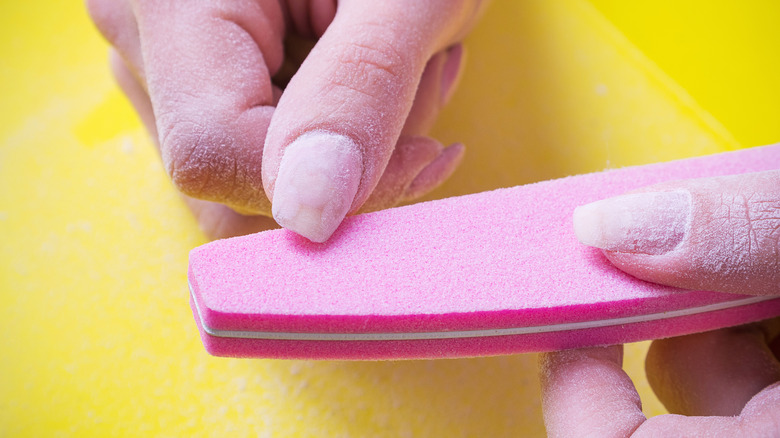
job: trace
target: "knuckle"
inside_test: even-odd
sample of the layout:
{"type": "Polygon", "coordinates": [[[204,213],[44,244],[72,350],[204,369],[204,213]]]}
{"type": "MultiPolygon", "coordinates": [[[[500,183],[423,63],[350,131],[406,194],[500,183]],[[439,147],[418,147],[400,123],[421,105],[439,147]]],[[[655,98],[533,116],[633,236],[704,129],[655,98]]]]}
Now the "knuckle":
{"type": "Polygon", "coordinates": [[[222,130],[214,129],[189,121],[179,121],[169,127],[161,137],[161,146],[163,163],[173,183],[182,193],[196,198],[221,201],[231,193],[236,179],[236,162],[228,152],[233,147],[233,139],[222,130]]]}
{"type": "Polygon", "coordinates": [[[391,91],[399,85],[400,79],[410,76],[408,55],[401,53],[392,42],[397,40],[396,32],[387,26],[379,24],[364,24],[355,32],[372,36],[369,41],[362,41],[358,39],[343,43],[335,48],[338,52],[337,58],[340,68],[335,78],[334,83],[349,86],[366,87],[391,91]]]}

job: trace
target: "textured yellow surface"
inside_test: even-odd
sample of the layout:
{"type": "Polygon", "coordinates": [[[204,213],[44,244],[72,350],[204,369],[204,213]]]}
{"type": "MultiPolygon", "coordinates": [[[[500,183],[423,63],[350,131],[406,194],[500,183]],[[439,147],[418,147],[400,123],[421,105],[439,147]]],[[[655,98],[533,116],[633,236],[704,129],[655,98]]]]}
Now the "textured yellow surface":
{"type": "MultiPolygon", "coordinates": [[[[0,328],[0,435],[5,436],[413,436],[541,436],[543,431],[533,355],[457,360],[364,363],[213,359],[202,350],[187,302],[186,272],[187,250],[205,241],[164,174],[140,124],[110,79],[105,60],[106,47],[89,23],[80,2],[4,2],[0,9],[0,328]]],[[[463,166],[436,197],[460,194],[606,168],[689,156],[779,140],[778,61],[761,59],[780,39],[776,26],[760,27],[761,40],[748,45],[732,44],[723,29],[739,21],[742,41],[749,41],[747,18],[777,24],[778,7],[771,3],[735,12],[731,1],[695,3],[708,12],[704,20],[690,20],[693,5],[679,11],[671,2],[651,2],[632,12],[624,2],[541,1],[494,3],[467,43],[469,62],[462,85],[434,131],[444,141],[464,141],[469,149],[463,166]],[[740,67],[723,72],[722,60],[732,60],[740,67]],[[660,39],[658,26],[669,32],[660,39]],[[725,94],[724,81],[734,86],[725,94]]],[[[627,346],[626,367],[638,383],[649,416],[664,412],[648,388],[642,369],[646,343],[627,346]]]]}

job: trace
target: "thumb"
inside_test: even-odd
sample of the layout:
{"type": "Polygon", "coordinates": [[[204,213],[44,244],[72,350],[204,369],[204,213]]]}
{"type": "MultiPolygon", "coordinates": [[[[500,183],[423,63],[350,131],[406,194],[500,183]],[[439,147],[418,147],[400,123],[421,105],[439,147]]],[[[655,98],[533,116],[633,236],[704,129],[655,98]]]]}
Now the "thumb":
{"type": "Polygon", "coordinates": [[[454,42],[470,17],[466,7],[467,1],[451,2],[444,0],[425,2],[408,0],[389,2],[340,1],[335,18],[286,88],[270,124],[263,153],[262,172],[264,189],[272,203],[272,214],[279,224],[314,241],[322,242],[330,236],[347,213],[355,212],[370,195],[383,173],[412,106],[416,91],[427,62],[434,53],[454,42]]]}
{"type": "Polygon", "coordinates": [[[596,202],[577,208],[574,213],[574,231],[582,243],[604,249],[609,260],[622,270],[644,280],[689,289],[760,295],[780,294],[780,170],[740,175],[669,182],[645,188],[640,191],[596,202]]]}

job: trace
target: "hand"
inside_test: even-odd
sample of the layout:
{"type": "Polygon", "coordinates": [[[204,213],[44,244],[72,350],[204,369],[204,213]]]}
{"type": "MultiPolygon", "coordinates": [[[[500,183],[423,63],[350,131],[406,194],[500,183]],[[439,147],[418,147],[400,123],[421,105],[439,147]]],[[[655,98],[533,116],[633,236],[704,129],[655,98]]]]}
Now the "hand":
{"type": "MultiPolygon", "coordinates": [[[[621,368],[623,347],[591,348],[543,354],[540,365],[545,422],[551,436],[775,436],[780,429],[780,343],[778,339],[780,318],[757,324],[656,341],[651,345],[646,362],[648,379],[655,392],[672,414],[646,419],[642,413],[639,397],[631,381],[621,368]]],[[[584,243],[604,249],[606,256],[618,267],[642,279],[683,288],[760,295],[780,295],[780,170],[752,174],[664,183],[621,196],[580,207],[575,213],[575,228],[578,238],[584,243]]]]}
{"type": "Polygon", "coordinates": [[[576,208],[574,215],[574,226],[577,237],[582,243],[603,249],[606,256],[614,265],[626,272],[647,281],[688,289],[755,295],[780,295],[780,169],[749,174],[668,182],[644,188],[634,192],[576,208]]]}
{"type": "Polygon", "coordinates": [[[598,347],[543,354],[540,358],[540,369],[545,426],[550,437],[625,437],[629,436],[668,437],[682,436],[730,437],[777,436],[780,426],[780,365],[777,358],[780,350],[776,337],[780,320],[656,341],[652,345],[648,353],[646,371],[653,390],[671,413],[647,419],[642,412],[639,396],[629,377],[621,368],[622,346],[598,347]]]}
{"type": "Polygon", "coordinates": [[[205,232],[215,238],[272,227],[272,220],[258,215],[272,215],[282,225],[314,241],[325,241],[348,213],[385,207],[423,195],[446,179],[462,157],[462,144],[447,148],[425,136],[443,104],[448,100],[456,83],[462,57],[461,40],[476,18],[483,2],[476,0],[410,0],[386,2],[315,0],[310,2],[257,0],[191,2],[167,0],[87,0],[90,13],[101,32],[114,47],[111,64],[116,78],[159,147],[164,165],[177,188],[187,196],[205,232]]]}

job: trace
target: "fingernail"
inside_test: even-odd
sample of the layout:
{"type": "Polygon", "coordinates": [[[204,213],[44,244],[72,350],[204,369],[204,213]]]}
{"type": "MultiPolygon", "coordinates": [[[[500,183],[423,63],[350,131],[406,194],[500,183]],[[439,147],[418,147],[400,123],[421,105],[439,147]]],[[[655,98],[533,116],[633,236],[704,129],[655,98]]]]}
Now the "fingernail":
{"type": "Polygon", "coordinates": [[[328,239],[340,224],[351,207],[358,189],[363,169],[361,154],[357,145],[347,137],[323,131],[314,131],[301,136],[286,148],[281,163],[274,189],[272,204],[272,215],[278,224],[303,236],[314,242],[323,242],[328,239]]]}
{"type": "Polygon", "coordinates": [[[450,100],[454,92],[461,71],[461,67],[463,56],[463,48],[462,44],[457,44],[448,50],[447,58],[441,72],[441,80],[440,84],[441,98],[441,104],[444,105],[450,100]]]}
{"type": "Polygon", "coordinates": [[[610,251],[654,255],[664,254],[676,248],[685,237],[690,219],[691,206],[690,193],[679,191],[627,194],[599,201],[576,208],[573,216],[575,234],[581,243],[610,251]]]}

